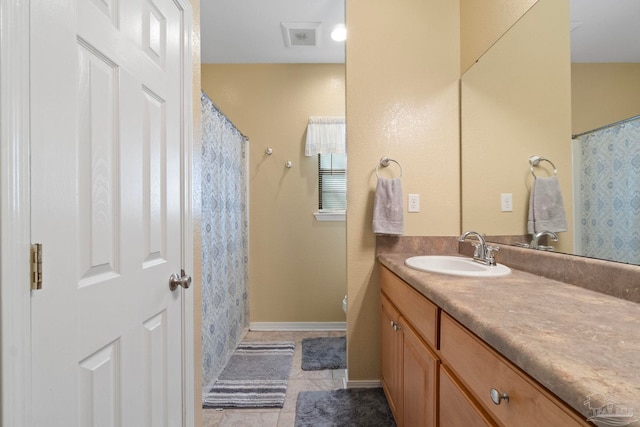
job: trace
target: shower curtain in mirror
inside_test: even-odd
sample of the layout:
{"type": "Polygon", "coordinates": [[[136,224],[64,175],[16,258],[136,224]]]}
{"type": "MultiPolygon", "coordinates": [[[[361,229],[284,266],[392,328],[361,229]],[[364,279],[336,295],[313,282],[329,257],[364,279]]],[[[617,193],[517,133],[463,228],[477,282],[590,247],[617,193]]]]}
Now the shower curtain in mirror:
{"type": "Polygon", "coordinates": [[[217,378],[239,342],[244,331],[248,326],[248,228],[247,205],[247,140],[203,92],[201,97],[202,105],[201,199],[202,207],[201,229],[202,253],[202,302],[203,388],[209,385],[217,378]]]}
{"type": "Polygon", "coordinates": [[[581,207],[577,234],[582,236],[576,246],[582,246],[582,255],[636,264],[640,264],[640,117],[616,125],[591,132],[577,137],[580,146],[581,178],[580,189],[581,207]]]}

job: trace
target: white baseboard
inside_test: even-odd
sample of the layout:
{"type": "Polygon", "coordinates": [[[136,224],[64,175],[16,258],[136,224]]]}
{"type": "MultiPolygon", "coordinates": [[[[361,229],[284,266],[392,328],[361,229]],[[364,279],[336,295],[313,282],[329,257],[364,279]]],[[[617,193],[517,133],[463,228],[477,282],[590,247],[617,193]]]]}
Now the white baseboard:
{"type": "Polygon", "coordinates": [[[346,331],[346,322],[251,322],[249,329],[252,331],[346,331]]]}
{"type": "Polygon", "coordinates": [[[344,378],[345,388],[351,389],[356,388],[378,388],[382,387],[380,380],[349,380],[344,378]]]}

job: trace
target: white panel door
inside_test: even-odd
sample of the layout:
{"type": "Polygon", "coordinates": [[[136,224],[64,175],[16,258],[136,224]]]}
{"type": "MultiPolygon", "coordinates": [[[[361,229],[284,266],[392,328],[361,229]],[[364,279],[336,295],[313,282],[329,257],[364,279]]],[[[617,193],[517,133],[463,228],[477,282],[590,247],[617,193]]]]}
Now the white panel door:
{"type": "Polygon", "coordinates": [[[31,172],[32,242],[43,243],[43,288],[32,293],[32,380],[34,425],[55,427],[120,426],[176,427],[182,425],[182,289],[169,290],[169,275],[180,271],[182,254],[181,209],[181,168],[184,25],[184,12],[174,0],[35,0],[31,2],[31,172]]]}

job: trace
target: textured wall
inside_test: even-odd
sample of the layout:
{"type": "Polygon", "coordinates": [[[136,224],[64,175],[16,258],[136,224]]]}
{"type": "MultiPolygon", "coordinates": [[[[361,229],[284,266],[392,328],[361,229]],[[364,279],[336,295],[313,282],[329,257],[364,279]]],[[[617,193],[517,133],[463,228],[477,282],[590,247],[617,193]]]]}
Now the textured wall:
{"type": "MultiPolygon", "coordinates": [[[[347,244],[348,298],[348,358],[349,380],[379,380],[379,280],[375,257],[375,237],[372,232],[373,193],[376,183],[375,168],[380,158],[386,155],[401,163],[404,173],[402,178],[404,194],[421,194],[421,213],[405,213],[405,235],[456,235],[460,232],[458,86],[460,73],[459,8],[457,1],[440,1],[404,0],[399,3],[382,0],[348,0],[346,13],[349,36],[347,43],[347,132],[349,163],[348,178],[347,244]]],[[[391,165],[386,172],[398,173],[391,165]]]]}

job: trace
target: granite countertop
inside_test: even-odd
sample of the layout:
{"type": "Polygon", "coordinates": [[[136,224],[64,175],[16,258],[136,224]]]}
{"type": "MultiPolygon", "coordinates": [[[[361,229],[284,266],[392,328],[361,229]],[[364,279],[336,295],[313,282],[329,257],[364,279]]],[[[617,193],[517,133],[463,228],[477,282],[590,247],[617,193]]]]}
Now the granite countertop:
{"type": "MultiPolygon", "coordinates": [[[[414,254],[389,253],[378,255],[378,260],[417,290],[572,407],[587,418],[592,415],[584,401],[593,394],[598,406],[608,400],[635,411],[635,419],[640,418],[640,304],[624,300],[533,274],[513,269],[509,276],[493,278],[476,278],[452,276],[418,271],[404,266],[404,260],[414,254]]],[[[640,421],[629,425],[640,426],[640,421]]]]}

